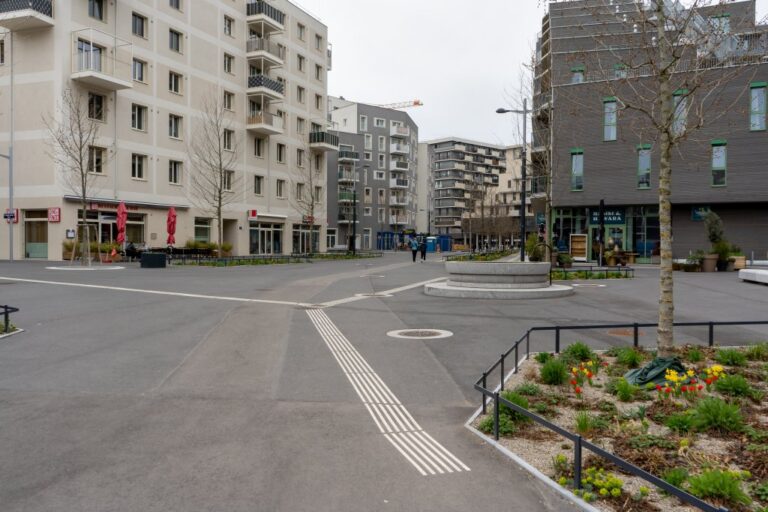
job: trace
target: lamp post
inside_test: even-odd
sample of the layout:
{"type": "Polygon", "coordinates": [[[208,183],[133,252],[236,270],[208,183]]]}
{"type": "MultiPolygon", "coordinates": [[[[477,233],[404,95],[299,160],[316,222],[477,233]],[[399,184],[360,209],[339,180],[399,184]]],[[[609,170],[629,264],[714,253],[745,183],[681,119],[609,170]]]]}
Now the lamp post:
{"type": "Polygon", "coordinates": [[[526,222],[525,216],[526,210],[526,194],[527,170],[526,166],[527,162],[527,117],[528,113],[527,106],[527,98],[523,98],[523,109],[521,110],[498,108],[495,113],[502,114],[508,113],[523,114],[523,144],[521,154],[522,158],[521,173],[521,199],[520,214],[521,240],[520,257],[521,263],[525,261],[526,222]]]}
{"type": "MultiPolygon", "coordinates": [[[[15,214],[13,203],[13,183],[14,161],[13,147],[14,145],[14,66],[13,43],[13,31],[9,32],[10,81],[10,137],[8,151],[7,155],[0,154],[0,157],[5,158],[8,162],[9,175],[8,179],[9,195],[9,206],[8,210],[11,214],[15,214]]],[[[13,233],[14,225],[19,220],[18,218],[8,219],[9,231],[9,261],[13,263],[14,259],[13,233]]]]}

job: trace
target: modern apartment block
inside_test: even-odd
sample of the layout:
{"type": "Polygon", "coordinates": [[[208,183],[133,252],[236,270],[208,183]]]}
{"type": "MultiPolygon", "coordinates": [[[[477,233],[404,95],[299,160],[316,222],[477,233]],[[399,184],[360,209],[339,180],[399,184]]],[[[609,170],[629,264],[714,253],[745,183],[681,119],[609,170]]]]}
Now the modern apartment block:
{"type": "MultiPolygon", "coordinates": [[[[604,199],[606,206],[606,241],[610,246],[636,253],[639,262],[651,262],[658,258],[659,240],[658,175],[660,160],[658,137],[647,121],[620,106],[621,96],[643,88],[653,78],[642,64],[638,41],[646,38],[652,48],[656,34],[644,32],[638,20],[647,17],[646,8],[653,3],[627,0],[550,1],[538,42],[534,85],[533,156],[534,174],[551,174],[552,231],[562,251],[572,249],[571,237],[588,246],[583,258],[593,260],[597,251],[598,205],[604,199]]],[[[683,258],[697,249],[710,250],[702,220],[706,211],[715,211],[723,220],[726,238],[741,247],[747,257],[768,258],[768,175],[764,169],[768,154],[766,131],[766,85],[768,81],[768,27],[755,24],[755,0],[716,3],[700,9],[691,17],[698,33],[713,33],[720,41],[688,49],[697,58],[683,57],[672,75],[676,117],[674,129],[687,136],[672,153],[672,193],[673,257],[683,258]],[[706,75],[706,84],[696,92],[686,84],[694,69],[706,75]],[[692,129],[697,123],[695,107],[706,93],[703,127],[692,129]],[[707,87],[725,80],[715,90],[707,87]]],[[[545,187],[535,192],[534,206],[538,214],[543,212],[545,187]]]]}
{"type": "Polygon", "coordinates": [[[354,230],[357,237],[357,247],[364,249],[391,249],[397,241],[403,242],[406,235],[415,232],[418,209],[416,175],[418,160],[418,128],[407,112],[330,97],[330,116],[333,127],[339,135],[339,153],[328,158],[328,239],[338,247],[347,246],[354,230]],[[357,206],[356,218],[354,211],[357,206]]]}
{"type": "MultiPolygon", "coordinates": [[[[327,75],[331,62],[326,25],[287,0],[157,0],[152,2],[133,0],[0,0],[0,27],[6,30],[0,50],[0,144],[4,151],[10,138],[10,75],[13,66],[14,136],[15,141],[14,208],[20,211],[15,225],[15,258],[62,259],[62,243],[78,225],[77,193],[67,186],[61,172],[47,150],[51,145],[43,118],[61,119],[60,104],[65,91],[70,90],[88,106],[88,115],[99,122],[98,140],[91,149],[88,167],[95,183],[89,194],[87,220],[102,243],[116,238],[116,207],[123,201],[128,208],[127,242],[155,247],[165,247],[167,211],[173,206],[177,213],[176,246],[183,246],[187,240],[217,242],[215,216],[193,194],[190,180],[198,162],[190,161],[191,145],[201,127],[205,101],[222,102],[228,127],[223,147],[237,156],[226,181],[230,196],[224,211],[224,242],[232,243],[234,255],[304,252],[325,249],[325,200],[316,206],[314,215],[307,215],[296,195],[306,194],[311,171],[321,171],[324,186],[327,155],[338,148],[338,138],[327,131],[327,75]]],[[[0,229],[0,257],[8,258],[8,224],[0,229]]],[[[0,188],[0,205],[5,210],[9,190],[0,188]]]]}
{"type": "Polygon", "coordinates": [[[462,221],[481,216],[479,212],[486,198],[494,196],[488,192],[496,188],[507,167],[505,147],[452,137],[423,142],[428,160],[421,166],[431,174],[433,203],[430,220],[436,234],[449,235],[457,242],[464,241],[466,233],[462,226],[462,221]]]}

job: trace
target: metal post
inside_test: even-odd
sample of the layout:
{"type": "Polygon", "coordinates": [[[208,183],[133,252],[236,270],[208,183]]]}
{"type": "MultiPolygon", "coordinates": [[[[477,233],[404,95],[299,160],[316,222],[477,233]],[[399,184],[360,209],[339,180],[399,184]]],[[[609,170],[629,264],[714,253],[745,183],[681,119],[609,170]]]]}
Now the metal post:
{"type": "Polygon", "coordinates": [[[529,330],[526,334],[526,357],[529,357],[530,355],[530,332],[529,330]]]}
{"type": "Polygon", "coordinates": [[[499,393],[494,393],[494,436],[495,440],[499,441],[499,393]]]}
{"type": "Polygon", "coordinates": [[[639,341],[638,337],[639,337],[638,327],[638,323],[634,323],[633,328],[634,343],[634,347],[637,348],[639,345],[639,341]]]}
{"type": "Polygon", "coordinates": [[[714,344],[714,323],[710,321],[709,324],[708,329],[708,344],[711,348],[714,344]]]}
{"type": "MultiPolygon", "coordinates": [[[[482,413],[486,415],[486,397],[484,393],[482,395],[482,413]]],[[[484,390],[487,389],[486,381],[487,375],[486,371],[485,373],[484,371],[482,379],[483,387],[484,390]]]]}
{"type": "Polygon", "coordinates": [[[505,369],[504,365],[505,361],[505,354],[502,354],[500,360],[500,390],[503,391],[504,389],[504,385],[505,369]]]}
{"type": "Polygon", "coordinates": [[[4,311],[4,333],[8,333],[10,331],[9,312],[8,307],[6,304],[4,307],[3,305],[4,311]]]}
{"type": "Polygon", "coordinates": [[[555,353],[560,353],[560,328],[558,325],[555,329],[555,353]]]}
{"type": "Polygon", "coordinates": [[[582,485],[581,478],[582,460],[582,436],[577,435],[574,444],[574,487],[577,489],[581,489],[582,485]]]}
{"type": "Polygon", "coordinates": [[[518,354],[518,344],[515,344],[515,348],[514,346],[515,352],[515,356],[514,373],[517,374],[518,372],[518,363],[519,359],[518,354]]]}
{"type": "Polygon", "coordinates": [[[523,144],[521,154],[522,158],[521,169],[521,201],[520,212],[521,234],[521,240],[520,261],[525,263],[525,252],[526,230],[525,216],[526,212],[526,190],[527,168],[526,169],[527,151],[527,98],[523,98],[523,144]]]}
{"type": "Polygon", "coordinates": [[[353,190],[353,215],[352,238],[352,252],[353,256],[356,255],[356,234],[357,214],[356,187],[353,190]]]}

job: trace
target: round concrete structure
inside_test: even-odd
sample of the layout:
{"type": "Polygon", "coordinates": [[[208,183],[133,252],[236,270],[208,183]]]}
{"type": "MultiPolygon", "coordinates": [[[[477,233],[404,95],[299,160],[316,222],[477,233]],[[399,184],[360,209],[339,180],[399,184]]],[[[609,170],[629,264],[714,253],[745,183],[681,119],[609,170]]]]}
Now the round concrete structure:
{"type": "Polygon", "coordinates": [[[446,263],[446,269],[451,277],[445,282],[425,284],[425,293],[434,296],[461,298],[496,299],[530,299],[563,297],[573,293],[573,287],[562,285],[550,285],[549,279],[550,263],[530,262],[523,263],[507,262],[475,262],[451,261],[446,263]]]}

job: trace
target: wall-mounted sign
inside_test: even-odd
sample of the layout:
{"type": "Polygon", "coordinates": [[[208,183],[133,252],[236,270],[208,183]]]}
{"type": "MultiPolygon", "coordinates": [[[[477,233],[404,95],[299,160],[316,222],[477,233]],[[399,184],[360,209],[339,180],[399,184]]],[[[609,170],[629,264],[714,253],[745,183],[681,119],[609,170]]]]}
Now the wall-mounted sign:
{"type": "Polygon", "coordinates": [[[19,222],[19,209],[17,208],[13,209],[13,211],[7,208],[5,211],[4,216],[3,216],[7,223],[11,224],[11,221],[15,224],[19,222]]]}
{"type": "Polygon", "coordinates": [[[258,216],[258,213],[256,209],[251,209],[249,210],[248,211],[248,220],[256,220],[258,216]]]}
{"type": "Polygon", "coordinates": [[[691,210],[691,221],[703,221],[706,215],[711,211],[709,206],[693,206],[691,210]]]}
{"type": "Polygon", "coordinates": [[[67,229],[66,232],[66,238],[69,239],[74,239],[76,235],[75,229],[67,229]]]}
{"type": "MultiPolygon", "coordinates": [[[[625,208],[609,207],[604,208],[604,221],[605,225],[617,225],[625,223],[625,208]]],[[[599,225],[599,210],[596,208],[590,210],[590,223],[594,225],[599,225]]]]}
{"type": "MultiPolygon", "coordinates": [[[[90,210],[102,210],[106,209],[117,210],[119,204],[115,203],[108,203],[92,202],[88,205],[90,210]]],[[[126,204],[126,210],[133,211],[138,211],[139,207],[138,206],[126,204]]]]}
{"type": "Polygon", "coordinates": [[[313,225],[314,223],[314,217],[312,216],[304,215],[302,218],[302,223],[304,224],[313,225]]]}
{"type": "Polygon", "coordinates": [[[50,207],[52,208],[48,208],[48,222],[55,223],[56,223],[60,222],[61,218],[61,211],[60,207],[50,207]]]}

